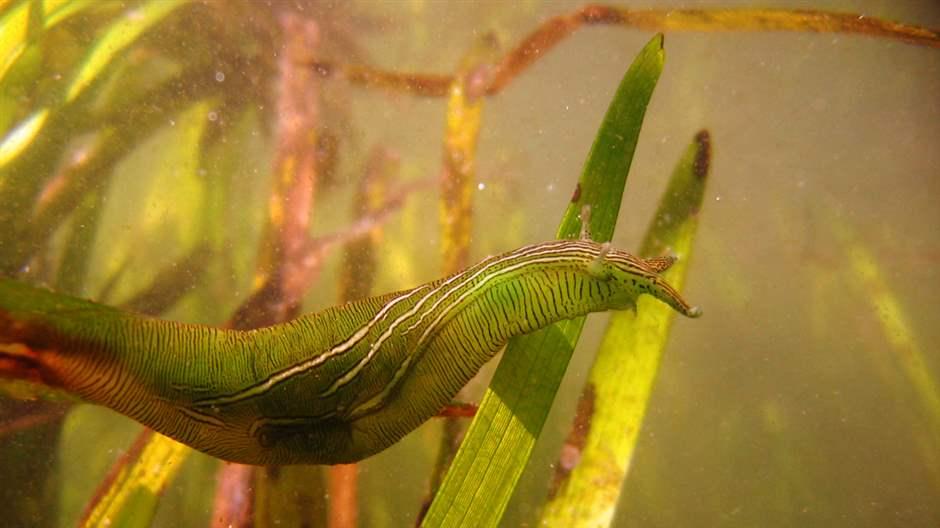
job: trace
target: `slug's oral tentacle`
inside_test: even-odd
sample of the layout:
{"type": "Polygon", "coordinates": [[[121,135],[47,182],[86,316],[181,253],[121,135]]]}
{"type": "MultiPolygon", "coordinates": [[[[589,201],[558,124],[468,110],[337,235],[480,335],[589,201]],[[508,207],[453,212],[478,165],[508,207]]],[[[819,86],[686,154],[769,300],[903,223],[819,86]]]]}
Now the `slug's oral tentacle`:
{"type": "Polygon", "coordinates": [[[703,312],[700,307],[689,305],[679,293],[661,278],[657,276],[653,289],[650,293],[670,306],[685,316],[692,318],[697,318],[701,316],[703,312]]]}

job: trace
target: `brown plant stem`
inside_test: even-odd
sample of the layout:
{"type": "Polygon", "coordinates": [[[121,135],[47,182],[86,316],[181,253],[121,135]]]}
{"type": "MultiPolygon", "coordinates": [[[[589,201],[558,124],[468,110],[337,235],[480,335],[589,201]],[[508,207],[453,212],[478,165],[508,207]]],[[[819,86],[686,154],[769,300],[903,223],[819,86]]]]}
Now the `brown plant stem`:
{"type": "MultiPolygon", "coordinates": [[[[347,241],[340,281],[340,302],[347,302],[367,297],[371,292],[377,266],[376,245],[380,236],[379,223],[375,223],[364,235],[347,241]]],[[[399,156],[390,149],[377,147],[371,151],[364,174],[361,179],[354,198],[352,212],[354,216],[362,218],[374,217],[388,210],[387,199],[389,183],[398,168],[399,156]]],[[[355,528],[358,524],[359,515],[358,498],[358,464],[332,465],[328,470],[328,492],[330,499],[328,509],[328,527],[333,528],[355,528]]]]}
{"type": "Polygon", "coordinates": [[[359,476],[358,465],[354,463],[331,466],[328,469],[328,492],[329,498],[327,527],[332,528],[355,528],[358,524],[359,515],[358,500],[358,486],[359,476]]]}
{"type": "Polygon", "coordinates": [[[254,467],[250,466],[225,462],[216,475],[216,491],[213,503],[213,514],[210,522],[213,528],[247,527],[252,525],[253,509],[253,492],[252,488],[254,467]]]}
{"type": "Polygon", "coordinates": [[[444,407],[437,415],[437,417],[450,418],[474,418],[478,409],[478,404],[466,403],[462,403],[454,402],[444,407]]]}
{"type": "MultiPolygon", "coordinates": [[[[935,30],[856,14],[809,10],[741,8],[719,9],[645,9],[635,10],[611,6],[591,4],[571,12],[548,19],[519,43],[516,47],[495,64],[488,82],[478,88],[483,95],[492,96],[502,91],[511,81],[559,43],[584,26],[614,25],[654,32],[749,32],[774,31],[852,34],[899,41],[913,45],[940,48],[940,33],[935,30]]],[[[327,78],[338,78],[370,88],[401,92],[424,97],[445,97],[454,82],[456,75],[397,72],[363,65],[350,65],[318,60],[309,63],[318,74],[327,78]]]]}

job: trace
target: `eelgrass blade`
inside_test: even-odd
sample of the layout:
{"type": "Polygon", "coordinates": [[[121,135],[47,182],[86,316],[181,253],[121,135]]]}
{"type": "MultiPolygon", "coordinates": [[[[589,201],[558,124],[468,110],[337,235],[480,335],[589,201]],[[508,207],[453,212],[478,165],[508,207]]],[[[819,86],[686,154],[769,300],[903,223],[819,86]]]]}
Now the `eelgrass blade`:
{"type": "MultiPolygon", "coordinates": [[[[136,39],[163,19],[174,9],[184,4],[184,0],[150,0],[124,14],[122,19],[112,23],[71,75],[71,79],[59,94],[55,91],[37,96],[37,100],[47,102],[46,106],[38,108],[7,131],[0,140],[0,202],[9,206],[0,209],[0,223],[6,228],[0,231],[0,246],[7,250],[0,254],[0,272],[14,275],[23,265],[24,261],[36,246],[29,214],[25,214],[37,200],[39,193],[57,166],[53,161],[60,159],[75,137],[87,132],[99,132],[100,123],[91,122],[91,101],[98,91],[89,88],[112,72],[122,56],[136,39]]],[[[135,129],[135,135],[148,131],[146,127],[138,125],[135,129]]]]}
{"type": "MultiPolygon", "coordinates": [[[[644,416],[675,312],[667,306],[647,298],[639,298],[636,311],[621,311],[612,315],[581,398],[574,427],[565,446],[566,457],[579,461],[573,468],[559,461],[551,497],[542,516],[542,526],[575,527],[603,527],[611,524],[624,482],[627,476],[644,416]]],[[[679,260],[662,275],[678,290],[684,283],[703,198],[710,155],[709,133],[702,131],[695,138],[678,164],[648,230],[640,252],[644,258],[672,254],[679,260]]]]}
{"type": "Polygon", "coordinates": [[[123,17],[114,22],[103,36],[97,40],[69,84],[63,101],[68,103],[73,101],[87,89],[113,61],[119,55],[142,34],[157,24],[176,9],[189,1],[187,0],[149,0],[136,8],[125,11],[123,17]]]}
{"type": "Polygon", "coordinates": [[[22,0],[14,6],[10,6],[0,17],[0,83],[13,65],[23,55],[30,45],[36,45],[34,41],[36,35],[53,27],[70,16],[75,14],[95,4],[97,0],[47,0],[43,2],[38,2],[31,0],[22,0]]]}
{"type": "Polygon", "coordinates": [[[95,244],[95,239],[105,205],[105,192],[95,189],[85,194],[82,198],[82,202],[77,208],[68,233],[55,282],[55,287],[58,291],[80,293],[86,281],[95,244]]]}
{"type": "MultiPolygon", "coordinates": [[[[127,10],[120,19],[114,22],[90,50],[74,74],[63,95],[50,106],[40,109],[14,127],[0,143],[0,164],[6,164],[12,159],[33,140],[46,123],[49,112],[57,110],[66,105],[73,102],[96,81],[102,78],[102,74],[114,61],[122,53],[145,32],[162,20],[175,9],[188,2],[188,0],[151,0],[136,9],[127,10]]],[[[7,37],[3,36],[0,40],[0,47],[7,37]]],[[[11,50],[9,53],[15,57],[18,54],[11,50]]]]}
{"type": "Polygon", "coordinates": [[[865,297],[871,309],[871,313],[875,314],[890,351],[920,402],[922,415],[927,425],[933,453],[940,452],[940,387],[931,369],[926,350],[921,344],[903,304],[889,284],[885,272],[872,251],[865,244],[848,223],[832,214],[828,222],[845,256],[850,283],[857,292],[865,297]]]}
{"type": "MultiPolygon", "coordinates": [[[[102,37],[98,39],[78,68],[61,98],[48,107],[38,110],[15,127],[0,143],[0,164],[6,164],[28,145],[36,137],[47,121],[48,114],[75,100],[102,75],[118,56],[140,36],[188,0],[152,0],[135,9],[127,10],[122,17],[111,25],[102,37]]],[[[25,40],[27,30],[23,28],[22,33],[25,40]]],[[[0,41],[0,46],[4,45],[5,35],[0,41]]],[[[14,11],[9,18],[16,19],[14,11]]],[[[15,58],[16,52],[8,51],[15,58]]],[[[12,25],[17,20],[9,20],[12,25]]]]}
{"type": "MultiPolygon", "coordinates": [[[[560,323],[510,342],[465,439],[424,521],[423,526],[494,526],[498,524],[539,434],[582,328],[584,317],[560,323]]],[[[559,238],[576,238],[581,231],[580,215],[583,204],[591,207],[590,231],[594,240],[607,241],[612,237],[628,172],[646,109],[663,66],[662,35],[657,35],[642,50],[622,80],[605,117],[586,163],[576,192],[558,231],[559,238]]]]}
{"type": "Polygon", "coordinates": [[[159,499],[166,485],[177,473],[192,450],[184,445],[146,429],[130,449],[112,469],[111,473],[98,489],[87,509],[80,524],[82,528],[109,526],[132,527],[146,527],[150,526],[159,499]]]}
{"type": "MultiPolygon", "coordinates": [[[[49,116],[50,109],[44,107],[20,122],[2,138],[0,138],[0,167],[5,166],[22,153],[24,149],[32,143],[43,128],[49,116]]],[[[6,184],[5,179],[0,179],[0,184],[6,184]]]]}

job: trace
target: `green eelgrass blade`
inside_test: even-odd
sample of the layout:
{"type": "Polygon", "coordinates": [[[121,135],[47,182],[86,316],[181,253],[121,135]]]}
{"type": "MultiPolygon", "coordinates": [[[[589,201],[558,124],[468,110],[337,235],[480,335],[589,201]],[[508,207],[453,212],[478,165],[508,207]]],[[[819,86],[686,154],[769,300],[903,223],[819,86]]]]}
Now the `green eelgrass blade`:
{"type": "MultiPolygon", "coordinates": [[[[0,161],[4,164],[8,163],[34,139],[47,120],[48,113],[72,102],[97,80],[106,69],[118,56],[144,33],[189,0],[152,0],[134,9],[128,10],[121,18],[112,24],[101,38],[96,41],[72,78],[62,98],[50,107],[42,108],[20,123],[0,142],[2,155],[0,161]]],[[[0,46],[3,45],[4,36],[0,41],[0,46]]]]}
{"type": "Polygon", "coordinates": [[[47,0],[43,2],[38,2],[34,0],[23,0],[15,5],[7,5],[5,11],[0,16],[0,82],[4,77],[11,67],[24,53],[31,44],[36,34],[48,30],[67,18],[93,5],[94,0],[47,0]]]}
{"type": "Polygon", "coordinates": [[[159,500],[166,485],[178,472],[183,462],[193,451],[186,446],[146,429],[131,448],[113,468],[108,478],[99,489],[83,516],[80,527],[115,526],[128,527],[135,526],[146,527],[150,525],[159,500]]]}
{"type": "MultiPolygon", "coordinates": [[[[557,324],[538,332],[511,341],[452,465],[425,518],[424,526],[495,526],[500,520],[541,429],[582,328],[584,317],[557,324]]],[[[624,186],[646,109],[663,66],[662,35],[657,35],[642,50],[622,80],[597,135],[579,182],[579,188],[567,210],[558,232],[558,238],[576,238],[581,230],[580,213],[584,204],[591,207],[590,231],[594,240],[607,241],[611,239],[618,214],[624,186]]]]}
{"type": "MultiPolygon", "coordinates": [[[[568,473],[561,475],[553,488],[556,492],[547,505],[542,517],[542,526],[609,526],[612,522],[622,486],[627,474],[674,314],[671,308],[648,298],[639,298],[636,311],[622,311],[612,315],[582,396],[584,415],[579,415],[577,423],[584,425],[569,436],[569,447],[581,451],[578,465],[568,473]]],[[[709,158],[709,135],[703,131],[698,134],[678,164],[648,230],[639,256],[650,257],[670,253],[680,258],[663,276],[679,290],[684,281],[698,221],[697,214],[703,201],[709,158]]]]}
{"type": "Polygon", "coordinates": [[[91,85],[114,59],[139,37],[188,0],[151,0],[133,9],[127,10],[121,18],[111,25],[105,34],[97,40],[67,88],[65,98],[66,103],[73,101],[91,85]]]}
{"type": "Polygon", "coordinates": [[[903,301],[889,283],[888,276],[876,255],[855,231],[852,226],[841,217],[830,213],[828,223],[844,256],[847,272],[845,276],[853,289],[865,298],[873,314],[877,314],[878,324],[888,345],[884,353],[892,354],[910,387],[914,391],[921,406],[920,411],[926,424],[927,442],[933,445],[928,449],[934,453],[940,452],[940,385],[930,367],[929,350],[922,345],[903,301]]]}
{"type": "MultiPolygon", "coordinates": [[[[155,26],[175,9],[185,4],[189,0],[146,0],[135,8],[126,10],[119,19],[110,24],[101,37],[93,44],[64,87],[37,96],[37,100],[46,102],[44,106],[33,110],[30,115],[16,124],[0,138],[0,203],[11,205],[0,210],[0,247],[5,248],[0,257],[0,272],[11,275],[20,269],[31,248],[25,240],[37,240],[31,234],[30,214],[24,213],[32,209],[43,187],[48,181],[58,164],[50,161],[59,159],[76,135],[95,129],[85,121],[90,118],[91,102],[98,91],[90,87],[103,81],[120,63],[117,59],[124,54],[139,37],[155,26]]],[[[0,98],[0,112],[10,105],[2,99],[9,94],[4,93],[0,98]]],[[[48,16],[75,12],[63,7],[48,16]]],[[[7,123],[12,119],[8,112],[0,117],[0,123],[7,123]]]]}

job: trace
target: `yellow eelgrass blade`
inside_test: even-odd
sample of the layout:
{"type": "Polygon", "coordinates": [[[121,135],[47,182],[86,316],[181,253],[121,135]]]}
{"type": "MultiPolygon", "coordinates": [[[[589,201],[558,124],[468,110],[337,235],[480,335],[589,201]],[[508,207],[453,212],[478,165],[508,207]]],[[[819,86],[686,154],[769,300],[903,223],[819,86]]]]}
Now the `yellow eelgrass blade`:
{"type": "MultiPolygon", "coordinates": [[[[553,492],[541,519],[542,526],[573,527],[608,527],[613,520],[622,487],[627,475],[674,316],[670,308],[640,297],[635,311],[623,311],[612,314],[578,407],[578,415],[556,470],[556,480],[552,488],[553,492]]],[[[649,258],[670,254],[679,260],[662,275],[680,291],[685,279],[703,198],[710,156],[710,140],[707,132],[701,131],[678,163],[649,228],[638,256],[649,258]]]]}

